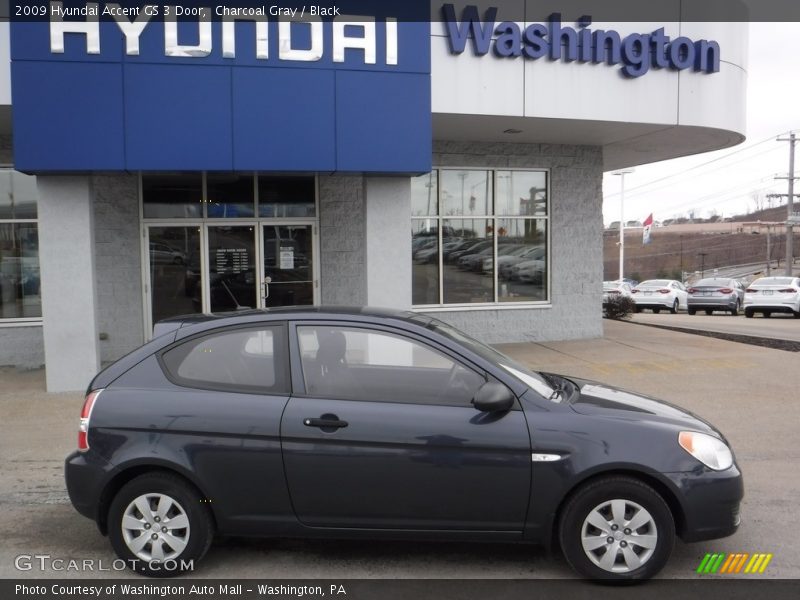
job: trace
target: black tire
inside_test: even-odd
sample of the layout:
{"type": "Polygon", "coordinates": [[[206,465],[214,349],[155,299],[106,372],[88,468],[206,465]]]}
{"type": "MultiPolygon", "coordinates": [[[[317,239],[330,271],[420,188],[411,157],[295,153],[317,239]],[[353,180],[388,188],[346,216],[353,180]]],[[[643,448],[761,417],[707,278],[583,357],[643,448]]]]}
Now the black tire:
{"type": "Polygon", "coordinates": [[[653,308],[652,311],[655,314],[659,314],[661,310],[660,308],[653,308]]]}
{"type": "Polygon", "coordinates": [[[764,318],[770,318],[771,316],[771,311],[765,311],[762,313],[764,318]]]}
{"type": "Polygon", "coordinates": [[[679,303],[677,299],[675,299],[671,308],[670,309],[671,314],[677,314],[679,305],[679,303]]]}
{"type": "Polygon", "coordinates": [[[793,317],[796,319],[800,319],[800,311],[793,311],[793,317]]]}
{"type": "Polygon", "coordinates": [[[696,309],[692,308],[687,308],[687,311],[688,315],[695,315],[696,313],[696,309]]]}
{"type": "Polygon", "coordinates": [[[745,311],[744,313],[746,318],[753,318],[754,314],[753,310],[749,309],[745,309],[745,311]]]}
{"type": "MultiPolygon", "coordinates": [[[[123,486],[116,495],[111,503],[108,514],[108,528],[110,541],[117,555],[126,562],[130,569],[149,577],[172,577],[194,568],[196,563],[206,554],[212,542],[214,531],[213,519],[207,506],[203,503],[203,499],[193,486],[178,476],[163,472],[154,472],[140,475],[123,486]],[[176,555],[161,561],[149,561],[136,555],[126,542],[123,533],[122,522],[126,511],[134,501],[142,496],[159,494],[168,497],[176,504],[176,509],[182,509],[188,520],[188,528],[172,530],[183,536],[186,546],[176,555]]],[[[159,535],[154,533],[156,525],[149,525],[148,532],[140,535],[159,535]]],[[[144,524],[148,519],[142,518],[144,524]]]]}
{"type": "MultiPolygon", "coordinates": [[[[559,522],[559,540],[563,554],[571,567],[584,577],[612,582],[631,582],[649,579],[655,575],[663,568],[670,556],[675,542],[675,527],[673,515],[663,498],[651,487],[636,479],[623,476],[612,476],[593,481],[583,486],[570,496],[563,508],[559,522]],[[629,534],[623,534],[621,542],[613,541],[614,546],[603,546],[591,551],[584,550],[582,539],[585,525],[587,534],[603,542],[603,533],[585,520],[588,516],[606,503],[614,500],[625,500],[625,519],[629,516],[628,509],[635,510],[631,502],[646,510],[651,519],[647,525],[637,530],[640,535],[656,535],[655,545],[649,550],[637,545],[629,534]],[[624,541],[639,558],[649,554],[636,569],[627,570],[621,548],[615,552],[616,561],[613,567],[621,570],[609,571],[597,564],[617,543],[621,546],[624,541]]],[[[617,536],[619,531],[613,532],[609,529],[608,536],[617,536]]]]}
{"type": "Polygon", "coordinates": [[[732,308],[730,312],[733,317],[738,316],[741,309],[741,301],[739,300],[738,299],[734,307],[735,308],[732,308]]]}
{"type": "Polygon", "coordinates": [[[638,306],[634,306],[634,312],[636,313],[640,313],[642,309],[638,306]]]}
{"type": "Polygon", "coordinates": [[[713,310],[711,309],[705,309],[705,314],[710,316],[711,315],[713,314],[713,310]]]}

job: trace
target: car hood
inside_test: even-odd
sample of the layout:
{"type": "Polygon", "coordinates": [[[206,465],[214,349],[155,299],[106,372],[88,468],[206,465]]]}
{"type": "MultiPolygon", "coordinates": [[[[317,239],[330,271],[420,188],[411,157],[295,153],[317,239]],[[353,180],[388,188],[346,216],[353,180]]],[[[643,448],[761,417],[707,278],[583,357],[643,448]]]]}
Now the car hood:
{"type": "Polygon", "coordinates": [[[644,420],[671,424],[681,428],[710,433],[724,439],[720,432],[710,424],[696,415],[684,409],[666,402],[641,394],[620,389],[592,381],[570,378],[579,388],[579,393],[574,394],[569,404],[575,412],[586,415],[606,416],[614,418],[644,420]]]}

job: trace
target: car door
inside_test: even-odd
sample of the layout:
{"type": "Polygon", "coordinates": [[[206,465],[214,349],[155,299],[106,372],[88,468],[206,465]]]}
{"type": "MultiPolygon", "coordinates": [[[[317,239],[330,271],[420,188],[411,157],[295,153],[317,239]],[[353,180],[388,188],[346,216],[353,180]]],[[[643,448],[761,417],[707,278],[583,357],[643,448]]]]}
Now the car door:
{"type": "Polygon", "coordinates": [[[521,532],[525,521],[531,481],[530,439],[523,412],[517,408],[502,414],[482,413],[469,403],[487,377],[479,368],[416,336],[375,326],[329,323],[297,323],[291,334],[294,391],[282,418],[281,433],[285,470],[289,491],[297,517],[305,525],[317,527],[521,532]]]}

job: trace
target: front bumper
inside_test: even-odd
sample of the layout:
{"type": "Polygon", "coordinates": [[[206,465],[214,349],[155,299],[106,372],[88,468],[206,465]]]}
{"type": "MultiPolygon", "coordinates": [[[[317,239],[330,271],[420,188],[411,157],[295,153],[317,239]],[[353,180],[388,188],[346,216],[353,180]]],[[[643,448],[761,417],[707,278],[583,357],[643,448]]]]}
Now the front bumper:
{"type": "Polygon", "coordinates": [[[744,494],[743,477],[735,464],[729,469],[719,472],[704,468],[689,472],[664,474],[679,491],[683,512],[683,522],[678,524],[678,534],[684,542],[694,542],[721,538],[729,536],[736,532],[740,523],[740,504],[744,494]]]}

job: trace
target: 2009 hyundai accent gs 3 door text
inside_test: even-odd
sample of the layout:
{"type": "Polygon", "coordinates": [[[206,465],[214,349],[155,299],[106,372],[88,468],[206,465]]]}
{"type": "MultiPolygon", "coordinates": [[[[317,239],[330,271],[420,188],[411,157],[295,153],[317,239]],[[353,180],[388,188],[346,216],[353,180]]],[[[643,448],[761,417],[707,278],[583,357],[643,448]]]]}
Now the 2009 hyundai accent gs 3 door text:
{"type": "Polygon", "coordinates": [[[675,406],[591,382],[533,371],[439,321],[423,315],[367,309],[308,308],[256,311],[231,315],[199,315],[158,323],[155,339],[102,371],[91,383],[81,417],[78,450],[66,459],[66,482],[73,506],[107,533],[116,553],[144,575],[169,575],[205,555],[214,534],[295,537],[347,537],[517,541],[559,546],[570,564],[585,577],[625,580],[650,578],[666,564],[677,535],[687,542],[718,538],[737,531],[743,481],[725,437],[710,424],[675,406]]]}

